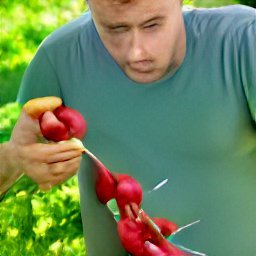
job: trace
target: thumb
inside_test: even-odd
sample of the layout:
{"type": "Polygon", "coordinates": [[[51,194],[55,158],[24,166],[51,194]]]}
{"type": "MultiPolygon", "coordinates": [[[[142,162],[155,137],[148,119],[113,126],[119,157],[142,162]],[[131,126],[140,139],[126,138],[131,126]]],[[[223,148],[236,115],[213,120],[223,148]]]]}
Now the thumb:
{"type": "Polygon", "coordinates": [[[39,137],[42,137],[41,132],[38,120],[34,119],[28,115],[25,111],[21,111],[21,113],[16,123],[12,132],[11,141],[15,142],[15,144],[21,145],[25,145],[37,142],[39,137]]]}

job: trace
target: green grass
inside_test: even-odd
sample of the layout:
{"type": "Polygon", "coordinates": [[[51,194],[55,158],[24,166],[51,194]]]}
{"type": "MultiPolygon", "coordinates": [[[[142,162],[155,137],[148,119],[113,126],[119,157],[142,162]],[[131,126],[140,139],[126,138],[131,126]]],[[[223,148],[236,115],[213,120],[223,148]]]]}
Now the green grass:
{"type": "MultiPolygon", "coordinates": [[[[46,193],[39,190],[37,185],[24,174],[12,187],[3,198],[0,199],[0,256],[33,256],[37,255],[41,256],[84,256],[86,253],[80,211],[78,186],[77,177],[73,177],[64,183],[55,187],[50,191],[46,193]]],[[[22,108],[16,103],[9,103],[0,109],[0,143],[8,140],[15,123],[22,108]]]]}
{"type": "Polygon", "coordinates": [[[229,5],[236,4],[239,2],[236,0],[194,0],[194,5],[198,7],[215,7],[229,5]]]}

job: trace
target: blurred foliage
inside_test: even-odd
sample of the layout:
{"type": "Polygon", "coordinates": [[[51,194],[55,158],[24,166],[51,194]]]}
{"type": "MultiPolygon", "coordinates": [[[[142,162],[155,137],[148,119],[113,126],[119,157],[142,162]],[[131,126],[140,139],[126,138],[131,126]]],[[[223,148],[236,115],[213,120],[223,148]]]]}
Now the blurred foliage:
{"type": "Polygon", "coordinates": [[[23,63],[27,64],[31,59],[36,49],[43,39],[56,28],[60,26],[75,17],[79,16],[84,7],[81,2],[75,0],[71,1],[66,0],[58,1],[54,0],[44,1],[36,1],[38,0],[30,1],[26,0],[20,1],[12,1],[2,0],[1,3],[0,10],[2,19],[1,26],[1,33],[2,31],[0,46],[0,52],[2,59],[0,69],[13,69],[14,67],[23,63]]]}
{"type": "MultiPolygon", "coordinates": [[[[73,256],[85,256],[85,247],[82,229],[82,223],[80,214],[78,186],[76,176],[63,184],[53,188],[47,193],[40,191],[34,182],[24,175],[11,188],[0,201],[0,256],[33,256],[37,255],[52,256],[58,255],[73,256]]],[[[17,103],[9,103],[0,109],[0,143],[8,140],[11,132],[20,112],[21,108],[17,103]]]]}
{"type": "Polygon", "coordinates": [[[240,0],[240,3],[246,5],[256,8],[256,0],[240,0]]]}
{"type": "Polygon", "coordinates": [[[16,122],[21,109],[21,107],[16,103],[9,103],[4,106],[5,107],[0,108],[0,143],[1,143],[8,140],[10,136],[12,129],[16,122]]]}
{"type": "Polygon", "coordinates": [[[209,8],[212,7],[217,7],[229,5],[236,4],[238,4],[240,0],[193,0],[193,3],[194,5],[199,7],[200,6],[209,8]]]}
{"type": "Polygon", "coordinates": [[[85,256],[85,251],[84,238],[82,232],[82,226],[79,208],[79,201],[77,187],[77,182],[75,178],[71,179],[61,186],[52,188],[50,192],[45,193],[38,190],[37,186],[28,178],[23,176],[5,196],[0,205],[0,256],[14,256],[18,255],[25,256],[32,256],[39,255],[50,256],[54,255],[77,256],[85,256]]]}
{"type": "Polygon", "coordinates": [[[191,1],[193,2],[192,4],[196,6],[209,7],[215,7],[228,5],[237,4],[241,4],[250,6],[256,8],[256,0],[195,0],[191,1]]]}
{"type": "Polygon", "coordinates": [[[193,5],[193,0],[184,0],[183,3],[185,5],[193,5]]]}
{"type": "Polygon", "coordinates": [[[55,29],[74,18],[79,16],[86,7],[83,0],[63,0],[59,1],[55,0],[44,1],[36,0],[18,0],[14,1],[6,0],[0,0],[0,56],[1,60],[0,65],[0,83],[1,87],[0,94],[0,106],[11,101],[15,101],[22,75],[28,63],[32,58],[37,48],[44,38],[55,29]]]}

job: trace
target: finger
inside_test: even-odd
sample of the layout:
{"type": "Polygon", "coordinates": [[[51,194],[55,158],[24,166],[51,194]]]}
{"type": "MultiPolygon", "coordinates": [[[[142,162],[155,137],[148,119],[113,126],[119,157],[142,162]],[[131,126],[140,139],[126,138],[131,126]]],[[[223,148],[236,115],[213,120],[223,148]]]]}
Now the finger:
{"type": "Polygon", "coordinates": [[[47,160],[46,162],[50,164],[60,162],[71,160],[71,159],[79,157],[82,154],[80,150],[70,150],[72,151],[67,151],[58,153],[53,155],[51,155],[45,160],[47,160]]]}
{"type": "Polygon", "coordinates": [[[131,207],[131,208],[135,216],[138,216],[140,211],[140,209],[138,205],[136,203],[132,202],[130,203],[131,207]]]}
{"type": "Polygon", "coordinates": [[[77,150],[81,152],[85,151],[84,150],[81,144],[79,144],[76,142],[72,140],[68,140],[66,141],[62,141],[58,143],[54,143],[40,144],[43,146],[42,149],[43,150],[47,151],[48,155],[56,154],[57,153],[69,151],[73,150],[77,150]]]}
{"type": "Polygon", "coordinates": [[[136,217],[133,212],[130,205],[128,204],[126,205],[125,206],[125,212],[126,216],[130,219],[135,219],[136,217]]]}
{"type": "Polygon", "coordinates": [[[25,171],[24,173],[28,176],[38,184],[40,189],[47,191],[52,187],[49,186],[52,186],[63,183],[64,181],[73,176],[74,176],[79,168],[80,163],[82,158],[80,155],[79,157],[77,157],[67,161],[50,164],[48,164],[44,163],[39,165],[37,164],[25,171]]]}
{"type": "Polygon", "coordinates": [[[44,184],[50,183],[50,179],[51,180],[53,176],[50,174],[49,165],[44,163],[39,163],[41,164],[35,163],[29,163],[29,162],[25,164],[23,173],[29,177],[40,186],[44,184]]]}
{"type": "Polygon", "coordinates": [[[125,205],[125,213],[128,218],[132,219],[136,219],[138,216],[140,210],[137,204],[133,202],[132,203],[125,205]]]}
{"type": "Polygon", "coordinates": [[[23,110],[20,115],[22,126],[25,128],[23,129],[28,129],[36,134],[41,134],[40,126],[39,125],[39,121],[34,119],[25,112],[23,110]]]}
{"type": "Polygon", "coordinates": [[[38,120],[33,119],[23,111],[22,111],[17,122],[16,123],[12,133],[11,140],[16,142],[15,143],[18,145],[26,145],[37,142],[38,138],[41,134],[40,128],[38,120]]]}
{"type": "Polygon", "coordinates": [[[49,169],[50,175],[51,175],[53,180],[56,179],[66,179],[74,175],[77,171],[79,167],[82,158],[83,157],[79,156],[78,157],[71,159],[67,161],[50,164],[49,169]]]}
{"type": "Polygon", "coordinates": [[[43,163],[37,164],[39,163],[33,164],[31,167],[31,164],[26,164],[30,166],[29,167],[29,168],[24,167],[24,173],[38,184],[40,188],[45,189],[43,190],[48,190],[49,184],[54,185],[59,184],[76,174],[77,171],[79,167],[82,157],[80,156],[78,157],[77,157],[67,161],[50,164],[43,163]]]}
{"type": "Polygon", "coordinates": [[[55,162],[68,160],[77,156],[81,155],[82,151],[81,147],[79,147],[73,142],[65,142],[60,144],[58,143],[50,143],[46,144],[42,143],[36,143],[22,147],[22,150],[20,150],[20,155],[21,155],[23,159],[31,159],[32,161],[36,161],[39,163],[51,163],[55,162]],[[77,151],[75,152],[70,153],[72,152],[71,151],[77,151]],[[61,154],[63,153],[68,153],[66,154],[61,154]]]}

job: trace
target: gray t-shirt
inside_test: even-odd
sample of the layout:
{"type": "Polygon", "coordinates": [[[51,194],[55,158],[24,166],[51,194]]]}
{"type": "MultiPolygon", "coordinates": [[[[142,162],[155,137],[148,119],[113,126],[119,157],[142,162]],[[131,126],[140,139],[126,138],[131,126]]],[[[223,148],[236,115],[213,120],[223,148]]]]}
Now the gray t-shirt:
{"type": "MultiPolygon", "coordinates": [[[[256,134],[254,118],[256,120],[256,16],[255,9],[239,6],[221,8],[189,11],[184,13],[187,36],[187,52],[183,63],[176,73],[152,84],[137,84],[126,76],[104,47],[95,28],[89,12],[72,22],[57,30],[43,42],[25,74],[19,94],[18,99],[22,103],[33,97],[52,95],[60,96],[65,104],[78,110],[83,114],[88,124],[88,133],[83,142],[110,170],[121,173],[127,173],[135,177],[142,185],[144,191],[143,208],[149,215],[168,218],[181,226],[200,219],[199,223],[181,232],[174,238],[175,242],[194,250],[203,252],[210,256],[256,256],[256,134]],[[165,179],[169,179],[166,184],[154,192],[150,192],[154,186],[165,179]]],[[[94,192],[95,172],[91,166],[90,160],[84,156],[79,173],[79,181],[81,197],[81,209],[88,256],[118,256],[125,255],[117,236],[116,224],[107,208],[98,202],[94,192]]]]}

